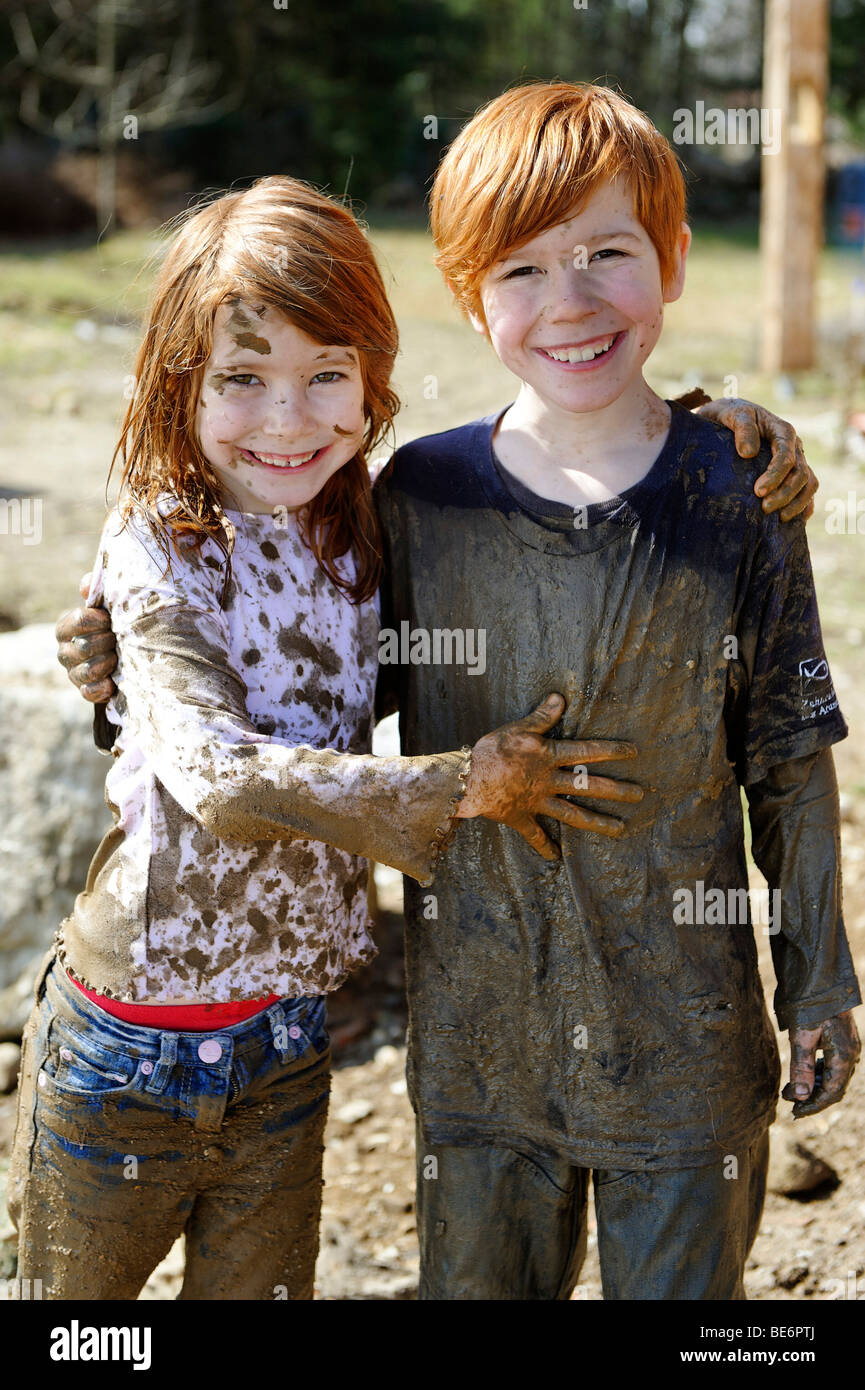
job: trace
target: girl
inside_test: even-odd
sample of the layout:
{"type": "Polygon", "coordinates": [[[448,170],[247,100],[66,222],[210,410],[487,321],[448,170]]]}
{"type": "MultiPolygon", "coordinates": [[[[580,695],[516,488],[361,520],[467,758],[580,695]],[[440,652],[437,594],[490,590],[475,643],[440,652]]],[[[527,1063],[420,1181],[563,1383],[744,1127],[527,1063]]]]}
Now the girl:
{"type": "MultiPolygon", "coordinates": [[[[377,660],[379,545],[365,456],[391,422],[398,402],[388,386],[397,344],[395,324],[368,244],[349,212],[294,179],[270,178],[206,206],[184,222],[158,277],[120,442],[121,496],[103,531],[89,601],[107,606],[118,640],[117,692],[108,709],[118,733],[105,793],[116,822],[93,858],[86,885],[43,964],[27,1029],[8,1197],[20,1237],[19,1277],[40,1279],[47,1298],[132,1299],[183,1230],[188,1254],[182,1298],[312,1297],[330,1061],[323,998],[374,953],[366,911],[367,857],[427,882],[460,817],[483,815],[514,825],[549,858],[554,853],[533,815],[538,811],[611,834],[621,825],[557,797],[575,788],[562,766],[635,753],[631,745],[598,747],[541,738],[562,713],[560,696],[466,749],[406,759],[369,756],[377,660]]],[[[638,789],[589,778],[589,792],[635,800],[638,789]]]]}

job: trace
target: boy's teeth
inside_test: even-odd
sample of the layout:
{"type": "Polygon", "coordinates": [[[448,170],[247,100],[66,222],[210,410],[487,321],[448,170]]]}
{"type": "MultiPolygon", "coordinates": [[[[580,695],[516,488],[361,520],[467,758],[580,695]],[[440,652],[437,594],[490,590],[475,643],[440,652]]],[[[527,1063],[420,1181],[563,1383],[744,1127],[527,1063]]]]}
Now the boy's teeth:
{"type": "Polygon", "coordinates": [[[557,361],[572,363],[591,360],[601,353],[608,350],[614,341],[615,334],[605,342],[583,348],[569,348],[556,350],[548,349],[547,354],[557,361]]]}

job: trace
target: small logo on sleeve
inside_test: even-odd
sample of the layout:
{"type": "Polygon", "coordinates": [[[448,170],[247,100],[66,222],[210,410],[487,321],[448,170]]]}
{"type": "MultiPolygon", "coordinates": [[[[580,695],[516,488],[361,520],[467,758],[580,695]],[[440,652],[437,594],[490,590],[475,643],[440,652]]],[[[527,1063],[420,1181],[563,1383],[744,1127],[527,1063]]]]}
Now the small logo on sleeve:
{"type": "Polygon", "coordinates": [[[802,718],[811,720],[823,717],[838,708],[838,702],[831,679],[828,664],[825,657],[820,656],[803,660],[799,664],[800,691],[802,707],[802,718]]]}

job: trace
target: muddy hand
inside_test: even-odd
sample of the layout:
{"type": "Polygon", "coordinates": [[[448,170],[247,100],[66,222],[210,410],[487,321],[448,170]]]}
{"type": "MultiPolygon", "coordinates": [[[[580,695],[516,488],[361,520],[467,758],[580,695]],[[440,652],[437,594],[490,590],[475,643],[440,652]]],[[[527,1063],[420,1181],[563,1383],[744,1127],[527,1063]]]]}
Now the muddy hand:
{"type": "Polygon", "coordinates": [[[638,802],[644,793],[636,784],[587,775],[587,764],[636,757],[637,749],[629,742],[594,740],[553,740],[544,737],[560,718],[566,703],[561,695],[552,694],[526,718],[505,725],[480,739],[472,749],[471,768],[457,816],[461,818],[483,817],[503,823],[517,830],[541,856],[549,860],[560,859],[560,851],[535,818],[541,813],[573,827],[614,837],[622,833],[625,824],[616,818],[582,808],[563,798],[580,792],[592,798],[638,802]]]}
{"type": "Polygon", "coordinates": [[[814,513],[814,496],[819,486],[818,479],[805,460],[802,444],[792,426],[763,407],[743,399],[719,399],[702,406],[696,412],[731,429],[734,433],[737,451],[744,459],[756,456],[764,439],[772,444],[772,456],[769,466],[754,484],[754,492],[763,499],[763,511],[769,513],[782,508],[781,519],[786,522],[801,513],[806,522],[814,513]]]}
{"type": "Polygon", "coordinates": [[[781,1093],[784,1100],[793,1102],[793,1118],[813,1115],[842,1099],[860,1055],[860,1041],[852,1012],[848,1010],[827,1020],[813,1029],[790,1029],[791,1051],[790,1080],[781,1093]],[[823,1049],[822,1064],[816,1058],[818,1046],[823,1049]]]}
{"type": "MultiPolygon", "coordinates": [[[[116,642],[108,611],[101,607],[85,607],[72,610],[62,615],[56,624],[55,634],[58,644],[58,661],[66,670],[70,680],[90,703],[100,704],[110,699],[117,689],[110,677],[117,665],[116,642]]],[[[85,599],[89,591],[89,575],[82,577],[80,589],[85,599]]]]}

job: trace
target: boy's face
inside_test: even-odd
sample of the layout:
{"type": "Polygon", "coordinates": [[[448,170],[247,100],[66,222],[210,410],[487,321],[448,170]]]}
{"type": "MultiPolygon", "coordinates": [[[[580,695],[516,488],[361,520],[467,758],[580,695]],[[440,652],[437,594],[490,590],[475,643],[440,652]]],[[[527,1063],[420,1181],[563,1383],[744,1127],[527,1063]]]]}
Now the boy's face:
{"type": "Polygon", "coordinates": [[[357,349],[321,344],[273,309],[234,301],[219,306],[215,315],[212,352],[204,369],[197,411],[199,445],[220,482],[224,501],[242,511],[265,514],[279,507],[293,512],[308,503],[339,468],[349,461],[362,445],[365,426],[363,385],[357,349]]]}
{"type": "Polygon", "coordinates": [[[682,223],[674,273],[665,292],[662,288],[658,257],[650,237],[634,214],[630,189],[623,180],[607,181],[569,218],[514,250],[488,270],[479,287],[484,316],[471,314],[473,327],[489,338],[498,357],[549,409],[575,413],[603,410],[642,380],[642,369],[661,333],[664,303],[677,299],[682,291],[690,231],[682,223]]]}

